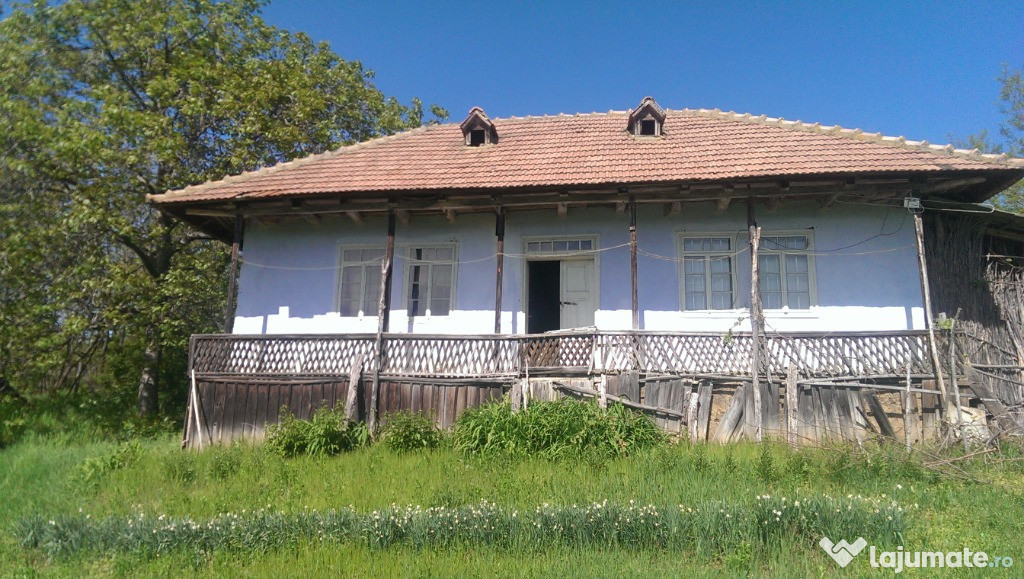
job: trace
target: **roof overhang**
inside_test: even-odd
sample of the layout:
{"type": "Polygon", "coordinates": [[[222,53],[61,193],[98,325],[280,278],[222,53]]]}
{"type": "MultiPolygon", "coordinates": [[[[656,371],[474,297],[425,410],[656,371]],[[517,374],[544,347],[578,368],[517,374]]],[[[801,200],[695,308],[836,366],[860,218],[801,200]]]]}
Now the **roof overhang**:
{"type": "Polygon", "coordinates": [[[226,200],[206,201],[163,201],[159,195],[149,198],[160,210],[226,242],[230,242],[235,216],[240,214],[248,218],[278,218],[299,217],[317,219],[330,215],[347,215],[357,221],[393,210],[411,213],[453,215],[457,213],[491,212],[500,207],[510,210],[525,210],[552,207],[613,205],[620,207],[632,197],[638,204],[713,202],[728,205],[730,200],[752,198],[771,207],[794,201],[816,201],[824,207],[844,201],[889,203],[893,200],[909,196],[976,204],[990,198],[1024,177],[1024,169],[1008,168],[979,171],[937,171],[894,173],[890,172],[779,176],[747,179],[589,184],[580,186],[459,189],[424,189],[373,191],[319,192],[294,195],[246,197],[245,193],[226,200]]]}

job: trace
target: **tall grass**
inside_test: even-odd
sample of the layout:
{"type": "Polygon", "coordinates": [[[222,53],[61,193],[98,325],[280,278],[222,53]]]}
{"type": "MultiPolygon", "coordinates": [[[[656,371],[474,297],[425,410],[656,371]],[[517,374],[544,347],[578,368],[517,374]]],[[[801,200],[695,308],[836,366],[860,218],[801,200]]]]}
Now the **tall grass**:
{"type": "Polygon", "coordinates": [[[537,456],[549,459],[584,457],[598,457],[607,458],[628,456],[665,442],[665,436],[651,421],[619,404],[612,404],[606,409],[601,409],[594,403],[581,402],[569,399],[561,399],[556,401],[534,402],[527,409],[514,413],[508,401],[480,406],[466,411],[456,422],[453,434],[453,444],[456,449],[468,454],[482,455],[537,456]]]}
{"type": "Polygon", "coordinates": [[[780,445],[661,445],[613,458],[569,457],[557,460],[503,453],[467,455],[448,447],[400,455],[384,445],[365,446],[332,458],[284,457],[261,446],[238,445],[196,452],[180,451],[176,436],[133,443],[77,441],[33,436],[0,451],[0,512],[0,574],[147,575],[186,572],[198,574],[289,574],[298,568],[348,574],[497,574],[542,573],[614,575],[656,572],[660,574],[828,574],[837,567],[817,545],[816,533],[876,533],[881,546],[886,534],[900,532],[906,549],[945,550],[970,549],[1011,556],[1019,550],[1020,521],[1024,519],[1024,460],[985,464],[984,456],[957,462],[957,468],[984,483],[937,473],[896,447],[790,449],[780,445]],[[481,506],[483,499],[506,516],[543,523],[544,535],[522,526],[513,543],[460,538],[420,543],[416,533],[388,535],[373,543],[367,520],[375,511],[391,530],[410,512],[404,505],[422,505],[419,525],[426,533],[446,515],[481,506]],[[228,517],[267,542],[246,544],[236,539],[182,544],[172,533],[154,558],[147,549],[95,546],[97,526],[110,525],[110,534],[141,515],[156,528],[173,520],[205,525],[228,517]],[[653,504],[659,529],[700,523],[696,532],[681,531],[668,547],[632,548],[628,534],[609,536],[607,522],[583,528],[581,520],[596,502],[619,514],[628,512],[631,499],[641,522],[653,520],[639,511],[653,504]],[[59,528],[76,529],[87,548],[66,550],[46,526],[52,518],[59,528]],[[332,511],[354,530],[316,533],[330,524],[316,522],[332,511]],[[814,519],[796,516],[795,500],[814,504],[814,519]],[[847,504],[864,519],[824,518],[848,516],[825,508],[847,504]],[[24,549],[25,530],[34,524],[39,547],[24,549]],[[670,519],[682,516],[679,505],[703,513],[674,524],[670,519]],[[882,516],[894,499],[905,512],[882,516]]]}

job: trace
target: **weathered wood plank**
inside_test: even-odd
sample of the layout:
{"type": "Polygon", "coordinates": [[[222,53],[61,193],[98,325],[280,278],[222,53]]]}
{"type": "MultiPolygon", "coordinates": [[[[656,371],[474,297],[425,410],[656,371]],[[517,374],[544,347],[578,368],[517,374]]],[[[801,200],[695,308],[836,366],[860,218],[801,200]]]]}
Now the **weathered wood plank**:
{"type": "Polygon", "coordinates": [[[720,421],[714,436],[714,440],[718,442],[728,442],[732,437],[734,432],[742,428],[742,418],[745,405],[746,389],[749,388],[749,384],[742,384],[735,389],[729,408],[720,421]]]}
{"type": "Polygon", "coordinates": [[[779,396],[779,382],[773,380],[765,385],[763,398],[764,402],[765,429],[773,438],[780,437],[782,433],[780,418],[779,405],[780,401],[779,396]]]}
{"type": "Polygon", "coordinates": [[[786,433],[788,441],[791,446],[796,447],[799,443],[800,434],[799,429],[799,399],[798,386],[797,382],[798,378],[797,369],[795,365],[789,365],[787,372],[785,398],[786,433]]]}
{"type": "Polygon", "coordinates": [[[881,404],[874,393],[865,391],[861,391],[860,395],[863,403],[867,406],[879,427],[880,434],[890,437],[894,437],[895,433],[890,421],[881,404]]]}
{"type": "Polygon", "coordinates": [[[696,444],[699,440],[699,422],[698,417],[700,393],[698,388],[694,388],[689,397],[687,413],[687,424],[690,442],[696,444]]]}
{"type": "Polygon", "coordinates": [[[707,441],[709,436],[709,431],[711,411],[713,402],[713,383],[709,381],[705,380],[700,382],[698,389],[699,396],[698,405],[698,439],[702,441],[707,441]]]}
{"type": "Polygon", "coordinates": [[[242,432],[244,437],[251,437],[255,436],[256,426],[258,420],[257,415],[257,402],[260,397],[259,386],[254,384],[250,384],[245,387],[246,393],[246,405],[245,420],[242,432]]]}

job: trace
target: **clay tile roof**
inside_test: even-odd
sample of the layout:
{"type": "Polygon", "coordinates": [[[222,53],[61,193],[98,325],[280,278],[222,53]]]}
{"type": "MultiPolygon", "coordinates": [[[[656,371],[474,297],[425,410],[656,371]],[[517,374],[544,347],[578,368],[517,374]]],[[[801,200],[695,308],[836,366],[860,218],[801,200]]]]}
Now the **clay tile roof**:
{"type": "Polygon", "coordinates": [[[626,133],[629,111],[536,117],[492,119],[502,138],[498,144],[475,147],[466,146],[459,124],[451,123],[427,126],[254,171],[149,197],[160,204],[276,198],[325,194],[506,189],[717,180],[821,174],[852,174],[890,172],[989,171],[1024,171],[1024,160],[936,145],[852,129],[706,109],[667,110],[663,137],[638,138],[626,133]]]}

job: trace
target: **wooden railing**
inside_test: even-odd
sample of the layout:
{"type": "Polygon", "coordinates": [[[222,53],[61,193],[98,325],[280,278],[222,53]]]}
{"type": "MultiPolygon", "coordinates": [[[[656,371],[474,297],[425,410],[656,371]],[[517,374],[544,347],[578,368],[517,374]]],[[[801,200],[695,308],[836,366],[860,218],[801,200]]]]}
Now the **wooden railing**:
{"type": "MultiPolygon", "coordinates": [[[[696,375],[750,376],[751,334],[678,333],[634,331],[575,331],[534,335],[456,335],[384,334],[381,345],[381,375],[450,378],[514,377],[528,372],[637,372],[696,375]]],[[[231,375],[264,376],[335,376],[349,373],[355,361],[362,358],[362,372],[377,372],[376,336],[371,334],[324,335],[222,335],[193,335],[190,348],[190,369],[205,376],[231,375]]],[[[808,377],[933,375],[924,331],[898,331],[892,332],[776,333],[765,338],[763,374],[783,376],[791,364],[808,377]]]]}

